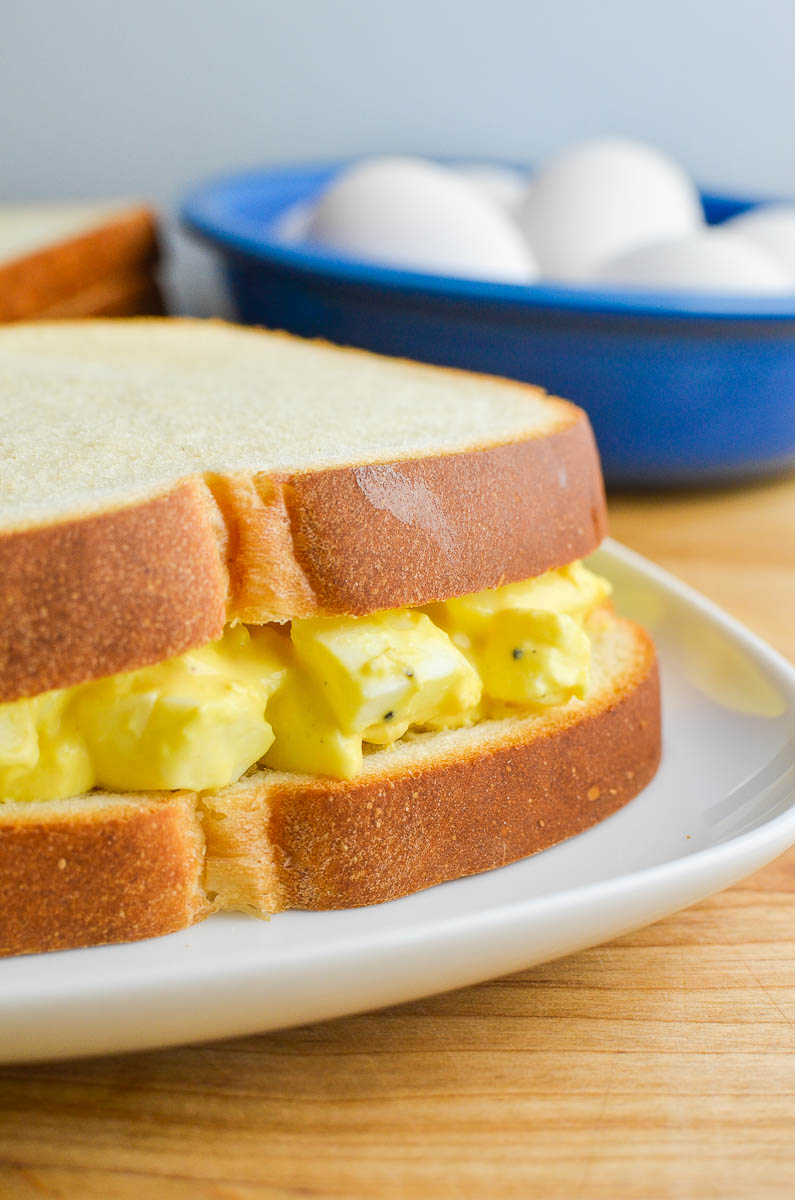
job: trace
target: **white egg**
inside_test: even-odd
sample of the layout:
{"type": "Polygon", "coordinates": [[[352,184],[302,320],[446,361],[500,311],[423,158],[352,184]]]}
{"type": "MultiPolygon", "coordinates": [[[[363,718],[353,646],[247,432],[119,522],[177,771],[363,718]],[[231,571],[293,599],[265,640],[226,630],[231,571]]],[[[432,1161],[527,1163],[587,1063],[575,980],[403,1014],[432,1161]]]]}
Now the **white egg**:
{"type": "Polygon", "coordinates": [[[568,149],[540,169],[517,216],[545,276],[561,280],[579,281],[607,260],[642,245],[694,232],[701,225],[703,216],[697,189],[681,167],[665,154],[641,142],[614,136],[586,141],[568,149]]]}
{"type": "Polygon", "coordinates": [[[592,274],[591,281],[621,286],[656,288],[663,290],[702,290],[712,292],[761,294],[782,294],[793,290],[793,283],[787,272],[764,251],[738,234],[734,235],[713,229],[649,246],[639,247],[604,264],[592,274]]]}
{"type": "Polygon", "coordinates": [[[478,279],[527,283],[538,275],[537,265],[520,232],[500,208],[452,170],[420,159],[391,157],[369,160],[355,165],[334,182],[317,205],[306,233],[309,239],[353,257],[433,273],[478,279]]]}
{"type": "Polygon", "coordinates": [[[759,206],[722,223],[721,229],[729,233],[738,233],[755,244],[768,253],[789,272],[791,277],[795,282],[795,204],[770,204],[759,206]]]}
{"type": "Polygon", "coordinates": [[[516,213],[524,201],[529,187],[529,179],[528,174],[517,169],[485,162],[468,162],[454,165],[455,172],[467,180],[491,200],[496,203],[505,211],[512,215],[516,213]]]}

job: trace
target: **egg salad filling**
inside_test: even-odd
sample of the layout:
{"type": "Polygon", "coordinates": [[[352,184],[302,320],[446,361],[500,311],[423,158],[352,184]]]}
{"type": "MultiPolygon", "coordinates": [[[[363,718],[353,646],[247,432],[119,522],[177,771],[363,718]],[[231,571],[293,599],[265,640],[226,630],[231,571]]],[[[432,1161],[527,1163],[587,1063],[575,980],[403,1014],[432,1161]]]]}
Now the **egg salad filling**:
{"type": "Polygon", "coordinates": [[[409,730],[438,730],[470,725],[487,718],[538,710],[585,696],[591,655],[586,619],[608,597],[610,585],[578,562],[533,579],[415,609],[388,610],[367,616],[297,619],[288,626],[227,626],[220,640],[163,663],[0,706],[0,801],[62,799],[98,787],[111,790],[214,789],[232,782],[258,763],[279,770],[350,779],[362,769],[363,748],[391,745],[409,730]]]}

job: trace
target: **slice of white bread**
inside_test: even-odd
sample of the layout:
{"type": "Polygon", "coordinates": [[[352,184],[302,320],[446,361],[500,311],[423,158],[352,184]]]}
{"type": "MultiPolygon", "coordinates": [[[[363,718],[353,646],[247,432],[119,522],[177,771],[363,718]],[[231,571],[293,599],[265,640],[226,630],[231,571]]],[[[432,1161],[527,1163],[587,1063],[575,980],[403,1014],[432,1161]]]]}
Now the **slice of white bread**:
{"type": "Polygon", "coordinates": [[[404,362],[215,322],[142,320],[10,325],[0,331],[0,698],[11,700],[164,660],[217,637],[227,620],[257,622],[417,605],[535,576],[584,556],[597,546],[607,529],[599,460],[584,412],[529,385],[404,362]]]}
{"type": "Polygon", "coordinates": [[[118,273],[151,267],[158,255],[155,219],[152,211],[137,201],[114,201],[0,206],[0,321],[17,321],[37,316],[69,300],[100,280],[108,280],[118,273]]]}
{"type": "Polygon", "coordinates": [[[615,618],[593,632],[592,679],[586,699],[540,715],[486,722],[471,729],[416,736],[368,755],[360,778],[346,782],[261,771],[217,792],[121,796],[95,793],[67,801],[0,805],[0,869],[5,899],[0,911],[0,953],[12,954],[136,939],[176,931],[217,910],[236,909],[263,915],[289,908],[329,909],[382,902],[447,880],[501,866],[554,844],[597,823],[631,799],[653,777],[660,755],[659,691],[654,647],[642,629],[615,618]]]}

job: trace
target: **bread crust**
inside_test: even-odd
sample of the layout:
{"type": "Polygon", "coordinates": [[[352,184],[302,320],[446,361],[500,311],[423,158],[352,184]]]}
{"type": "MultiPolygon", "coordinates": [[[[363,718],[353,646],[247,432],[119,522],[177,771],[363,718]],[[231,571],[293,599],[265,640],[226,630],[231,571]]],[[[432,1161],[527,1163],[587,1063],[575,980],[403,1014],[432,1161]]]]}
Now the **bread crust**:
{"type": "Polygon", "coordinates": [[[133,206],[92,229],[0,265],[0,321],[19,321],[38,315],[88,287],[96,281],[135,267],[141,270],[156,261],[158,254],[156,222],[153,212],[144,206],[133,206]]]}
{"type": "Polygon", "coordinates": [[[177,931],[204,917],[210,910],[202,886],[204,843],[193,796],[176,794],[169,796],[86,796],[72,802],[0,805],[0,877],[3,881],[4,902],[0,909],[0,954],[11,955],[143,939],[177,931]]]}
{"type": "Polygon", "coordinates": [[[496,728],[493,739],[463,754],[459,748],[444,759],[390,771],[388,756],[378,758],[385,768],[350,781],[258,776],[204,800],[208,849],[206,887],[215,904],[250,911],[277,912],[287,908],[322,909],[348,908],[391,900],[451,879],[490,870],[543,850],[601,821],[627,803],[652,779],[661,758],[658,667],[652,641],[641,629],[633,626],[636,651],[631,667],[613,687],[581,711],[567,709],[551,715],[542,735],[527,722],[512,722],[508,733],[496,728]]]}
{"type": "Polygon", "coordinates": [[[360,615],[380,608],[414,606],[532,577],[591,553],[606,535],[606,509],[597,452],[587,418],[575,409],[568,424],[547,435],[471,452],[308,474],[287,481],[286,502],[291,521],[297,562],[310,582],[319,611],[360,615]]]}
{"type": "Polygon", "coordinates": [[[165,494],[135,505],[72,521],[5,534],[0,541],[0,701],[10,701],[171,658],[219,636],[223,628],[228,584],[219,542],[216,510],[206,487],[190,479],[165,494]]]}
{"type": "Polygon", "coordinates": [[[126,317],[162,315],[165,311],[163,298],[155,276],[149,269],[138,269],[101,279],[78,292],[68,296],[46,309],[30,315],[27,319],[44,320],[95,317],[126,317]]]}

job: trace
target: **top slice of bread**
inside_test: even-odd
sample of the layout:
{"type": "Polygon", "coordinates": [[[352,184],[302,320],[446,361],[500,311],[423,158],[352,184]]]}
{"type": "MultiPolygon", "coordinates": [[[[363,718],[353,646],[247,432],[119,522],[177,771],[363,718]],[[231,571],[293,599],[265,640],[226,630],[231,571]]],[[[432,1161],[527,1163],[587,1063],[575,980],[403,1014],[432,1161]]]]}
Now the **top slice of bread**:
{"type": "Polygon", "coordinates": [[[142,270],[155,261],[158,252],[154,214],[138,201],[118,201],[0,206],[0,321],[16,321],[38,316],[60,305],[97,282],[134,269],[142,270]]]}
{"type": "Polygon", "coordinates": [[[532,576],[590,553],[605,534],[604,498],[598,459],[587,418],[579,409],[527,385],[410,363],[214,322],[139,320],[16,325],[0,330],[0,697],[10,699],[159,661],[217,636],[226,619],[260,622],[328,613],[363,613],[392,606],[415,605],[532,576]]]}
{"type": "Polygon", "coordinates": [[[214,322],[179,320],[22,326],[0,331],[0,443],[3,455],[0,476],[0,526],[52,518],[148,496],[187,476],[209,473],[298,473],[465,452],[549,435],[571,425],[578,415],[569,404],[549,398],[537,388],[414,364],[214,322]]]}

